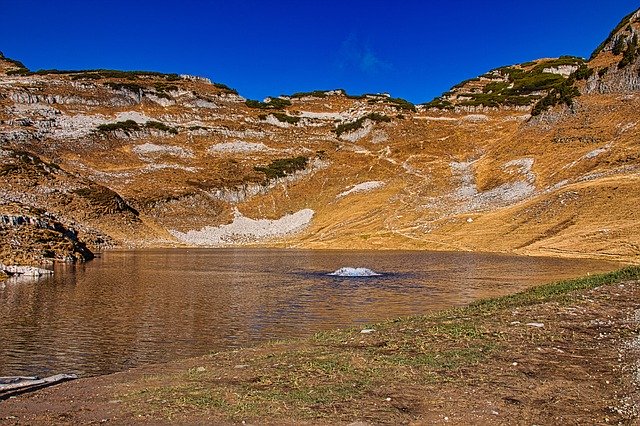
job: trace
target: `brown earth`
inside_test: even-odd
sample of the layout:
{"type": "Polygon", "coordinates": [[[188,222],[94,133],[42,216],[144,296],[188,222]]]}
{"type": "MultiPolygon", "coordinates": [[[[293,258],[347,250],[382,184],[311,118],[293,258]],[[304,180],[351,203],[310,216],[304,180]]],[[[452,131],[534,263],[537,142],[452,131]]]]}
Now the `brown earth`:
{"type": "Polygon", "coordinates": [[[372,331],[346,330],[318,334],[310,339],[281,342],[104,376],[77,380],[0,403],[0,423],[10,425],[33,424],[245,424],[417,424],[637,424],[639,398],[636,375],[640,364],[638,310],[635,301],[640,295],[640,271],[636,269],[545,286],[516,295],[482,302],[431,316],[401,319],[371,326],[372,331]]]}

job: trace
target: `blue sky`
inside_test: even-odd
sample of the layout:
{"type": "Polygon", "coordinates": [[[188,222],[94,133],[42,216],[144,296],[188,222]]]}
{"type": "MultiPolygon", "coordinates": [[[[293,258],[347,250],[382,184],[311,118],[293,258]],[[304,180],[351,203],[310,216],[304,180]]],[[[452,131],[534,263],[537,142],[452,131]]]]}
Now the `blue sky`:
{"type": "Polygon", "coordinates": [[[640,2],[624,0],[609,2],[598,0],[475,1],[465,0],[434,1],[342,0],[305,1],[283,0],[204,1],[196,0],[167,1],[163,0],[0,0],[0,50],[7,56],[20,60],[33,70],[44,68],[75,69],[101,68],[147,70],[202,75],[235,88],[245,97],[256,99],[301,91],[342,88],[353,94],[385,92],[418,103],[428,101],[462,80],[476,76],[496,67],[544,57],[571,55],[587,57],[624,16],[640,6],[640,2]]]}

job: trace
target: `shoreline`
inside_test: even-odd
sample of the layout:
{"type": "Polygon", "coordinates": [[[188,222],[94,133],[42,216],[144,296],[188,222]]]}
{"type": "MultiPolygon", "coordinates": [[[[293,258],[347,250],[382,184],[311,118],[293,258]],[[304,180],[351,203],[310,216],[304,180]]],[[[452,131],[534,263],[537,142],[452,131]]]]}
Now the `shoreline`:
{"type": "Polygon", "coordinates": [[[253,347],[79,380],[0,403],[0,424],[43,422],[59,424],[107,420],[116,424],[143,423],[198,423],[212,421],[224,424],[246,422],[262,424],[347,424],[358,420],[367,424],[407,422],[417,424],[507,423],[516,416],[536,422],[542,416],[552,422],[579,418],[588,423],[617,422],[638,418],[633,378],[640,359],[635,297],[640,295],[640,267],[629,267],[609,273],[544,285],[520,293],[484,300],[431,315],[396,319],[358,329],[336,330],[317,334],[310,338],[267,343],[253,347]],[[533,389],[559,401],[551,408],[545,400],[524,398],[533,389]],[[491,409],[482,409],[477,405],[484,399],[495,400],[491,409]],[[560,404],[569,395],[574,400],[560,404]],[[547,389],[552,382],[559,389],[547,389]]]}
{"type": "MultiPolygon", "coordinates": [[[[571,260],[591,260],[612,263],[619,267],[640,265],[640,258],[636,256],[602,255],[591,253],[575,253],[536,251],[532,252],[504,251],[448,250],[436,247],[430,248],[395,247],[391,248],[378,246],[359,248],[336,246],[329,247],[305,246],[291,246],[284,242],[275,242],[274,244],[264,243],[255,243],[215,246],[194,246],[179,244],[136,246],[123,246],[93,251],[95,259],[108,252],[129,252],[152,250],[258,250],[325,251],[380,252],[423,252],[446,253],[462,253],[509,256],[571,260]]],[[[8,267],[22,269],[40,269],[40,275],[47,274],[47,271],[53,272],[56,264],[65,264],[69,262],[52,259],[43,259],[23,264],[10,264],[8,267]]],[[[0,269],[0,283],[15,276],[21,276],[21,273],[12,274],[4,273],[0,269]]],[[[4,266],[0,259],[0,267],[4,266]]],[[[93,259],[81,263],[89,262],[93,259]]]]}

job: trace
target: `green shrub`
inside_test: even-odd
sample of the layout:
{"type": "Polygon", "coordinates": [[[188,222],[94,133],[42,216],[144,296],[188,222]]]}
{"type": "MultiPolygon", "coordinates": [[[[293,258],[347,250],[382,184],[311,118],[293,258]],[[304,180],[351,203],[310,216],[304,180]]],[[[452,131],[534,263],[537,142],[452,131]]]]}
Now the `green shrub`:
{"type": "Polygon", "coordinates": [[[307,166],[309,159],[303,156],[298,156],[298,157],[279,159],[272,161],[268,166],[258,166],[254,167],[254,170],[264,173],[267,180],[275,179],[284,177],[297,171],[305,169],[307,166]]]}
{"type": "Polygon", "coordinates": [[[101,69],[89,70],[68,70],[46,69],[42,69],[37,71],[29,71],[27,75],[57,75],[61,74],[66,75],[70,75],[73,80],[90,79],[94,80],[99,79],[114,78],[121,79],[136,80],[139,78],[145,78],[154,77],[163,78],[168,81],[175,81],[180,80],[180,75],[173,73],[169,74],[151,71],[126,71],[101,69]]]}
{"type": "Polygon", "coordinates": [[[157,92],[163,92],[178,91],[179,87],[173,84],[160,83],[156,83],[155,82],[154,87],[157,92]]]}
{"type": "Polygon", "coordinates": [[[148,121],[145,123],[145,127],[150,129],[154,129],[162,131],[173,134],[178,134],[178,130],[176,128],[172,127],[160,122],[154,121],[148,121]]]}
{"type": "Polygon", "coordinates": [[[144,87],[136,83],[129,83],[111,82],[107,82],[103,84],[109,87],[114,90],[124,90],[135,93],[139,93],[143,91],[144,87]]]}
{"type": "Polygon", "coordinates": [[[489,107],[512,106],[528,106],[542,99],[538,92],[549,92],[555,89],[559,92],[563,92],[560,88],[567,79],[561,75],[545,71],[545,69],[556,68],[562,66],[578,66],[579,72],[573,78],[587,78],[594,72],[588,69],[583,58],[572,56],[561,56],[560,58],[534,62],[529,62],[516,66],[506,66],[495,69],[481,76],[492,81],[487,82],[482,89],[482,93],[473,92],[465,89],[465,85],[479,79],[471,79],[454,86],[451,92],[447,92],[430,102],[423,105],[429,108],[450,109],[454,107],[453,103],[445,98],[455,95],[459,98],[454,104],[462,106],[482,106],[489,107]],[[502,80],[495,80],[501,76],[502,80]]]}
{"type": "Polygon", "coordinates": [[[118,122],[99,125],[97,129],[101,132],[123,131],[128,134],[129,132],[142,130],[143,128],[154,129],[174,134],[178,134],[178,130],[163,123],[155,121],[148,121],[142,126],[133,120],[127,120],[118,122]]]}
{"type": "Polygon", "coordinates": [[[30,74],[29,70],[25,69],[17,69],[13,70],[10,70],[5,73],[9,76],[14,76],[16,75],[21,76],[25,76],[30,74]]]}
{"type": "Polygon", "coordinates": [[[102,132],[111,132],[120,130],[126,132],[124,133],[128,133],[131,131],[138,131],[141,129],[139,124],[133,120],[122,121],[118,122],[99,125],[97,129],[102,132]]]}
{"type": "Polygon", "coordinates": [[[614,44],[612,49],[612,53],[617,56],[618,55],[619,55],[623,52],[626,45],[625,43],[626,39],[624,36],[619,36],[616,40],[614,44]]]}
{"type": "Polygon", "coordinates": [[[238,95],[238,91],[224,84],[215,82],[213,83],[214,87],[215,87],[228,93],[238,95]]]}
{"type": "Polygon", "coordinates": [[[573,85],[571,81],[568,81],[554,88],[533,107],[531,114],[533,116],[537,116],[552,107],[560,104],[564,104],[572,107],[574,98],[580,96],[579,90],[573,85]]]}
{"type": "Polygon", "coordinates": [[[585,64],[582,64],[574,73],[573,77],[577,80],[586,80],[590,78],[594,73],[594,69],[590,68],[585,64]]]}
{"type": "Polygon", "coordinates": [[[385,99],[386,102],[390,104],[390,106],[391,106],[399,110],[413,111],[414,113],[416,110],[416,108],[414,104],[404,99],[400,98],[394,98],[390,97],[385,99]]]}
{"type": "Polygon", "coordinates": [[[600,69],[598,72],[598,76],[601,78],[605,76],[608,71],[608,67],[607,67],[600,69]]]}
{"type": "Polygon", "coordinates": [[[537,73],[535,74],[527,75],[515,81],[512,89],[510,89],[513,93],[522,94],[528,94],[532,92],[539,91],[548,90],[561,84],[566,79],[562,75],[547,73],[537,73]]]}
{"type": "Polygon", "coordinates": [[[486,84],[483,89],[483,93],[501,93],[507,89],[510,84],[509,82],[497,81],[486,84]]]}
{"type": "Polygon", "coordinates": [[[327,95],[326,91],[322,91],[318,90],[317,91],[305,92],[297,92],[291,95],[292,98],[313,97],[319,98],[323,98],[327,97],[327,95]]]}
{"type": "Polygon", "coordinates": [[[353,122],[341,124],[336,127],[335,132],[337,137],[346,132],[351,132],[358,129],[362,128],[366,120],[370,120],[376,122],[390,122],[392,118],[376,113],[370,113],[360,118],[353,122]]]}
{"type": "Polygon", "coordinates": [[[434,108],[444,110],[449,110],[454,108],[453,104],[449,101],[441,97],[437,97],[432,100],[432,101],[426,103],[420,104],[423,106],[427,108],[434,108]]]}
{"type": "Polygon", "coordinates": [[[618,68],[621,69],[632,63],[636,58],[638,54],[638,39],[637,35],[634,35],[627,45],[625,50],[623,54],[623,57],[618,64],[618,68]]]}
{"type": "Polygon", "coordinates": [[[262,102],[254,100],[248,100],[244,103],[251,108],[264,109],[282,109],[288,106],[292,105],[290,101],[286,99],[280,98],[270,98],[269,102],[262,102]]]}
{"type": "Polygon", "coordinates": [[[554,68],[567,65],[576,65],[578,66],[583,64],[586,62],[583,58],[572,56],[560,56],[562,57],[541,62],[529,72],[538,73],[542,73],[545,68],[554,68]]]}
{"type": "Polygon", "coordinates": [[[282,113],[274,113],[270,114],[273,115],[278,121],[294,125],[298,123],[301,119],[298,117],[289,116],[289,115],[282,113]]]}

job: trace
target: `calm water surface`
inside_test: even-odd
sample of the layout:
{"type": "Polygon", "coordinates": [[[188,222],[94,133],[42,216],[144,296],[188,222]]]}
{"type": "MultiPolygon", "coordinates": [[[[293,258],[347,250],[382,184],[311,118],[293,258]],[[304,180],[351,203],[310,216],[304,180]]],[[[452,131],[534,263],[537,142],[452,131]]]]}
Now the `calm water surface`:
{"type": "Polygon", "coordinates": [[[0,375],[41,375],[69,372],[91,375],[115,372],[139,365],[201,355],[214,351],[253,344],[269,339],[305,336],[324,329],[365,324],[399,316],[428,313],[442,308],[466,304],[479,298],[505,294],[548,281],[616,269],[615,264],[600,261],[521,257],[489,254],[427,252],[329,251],[245,249],[173,249],[165,250],[108,252],[86,265],[57,267],[55,276],[37,280],[9,281],[0,285],[0,375]],[[344,266],[366,267],[384,275],[378,277],[345,278],[326,275],[344,266]]]}

